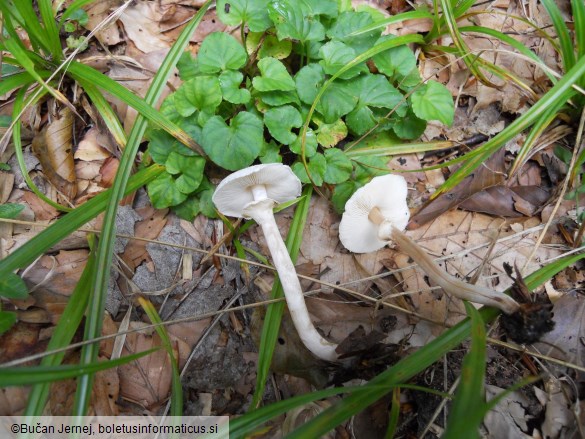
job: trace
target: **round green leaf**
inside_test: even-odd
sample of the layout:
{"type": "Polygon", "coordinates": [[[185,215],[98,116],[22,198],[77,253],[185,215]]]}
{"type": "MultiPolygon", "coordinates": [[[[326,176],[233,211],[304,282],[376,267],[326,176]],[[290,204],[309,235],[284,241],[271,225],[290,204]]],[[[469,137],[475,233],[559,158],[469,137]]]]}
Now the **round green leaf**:
{"type": "Polygon", "coordinates": [[[175,179],[168,173],[165,172],[161,174],[147,185],[148,194],[153,205],[156,209],[161,209],[180,204],[187,198],[187,195],[179,191],[175,184],[175,179]]]}
{"type": "Polygon", "coordinates": [[[333,40],[338,40],[350,46],[355,50],[358,55],[373,47],[380,36],[382,32],[381,28],[357,35],[350,35],[354,32],[374,22],[370,14],[366,12],[360,12],[348,11],[341,13],[331,28],[327,31],[327,35],[333,40]]]}
{"type": "Polygon", "coordinates": [[[268,91],[286,91],[295,89],[295,83],[283,63],[276,59],[271,57],[262,59],[258,63],[258,67],[262,75],[253,78],[253,86],[259,91],[265,92],[268,91]]]}
{"type": "Polygon", "coordinates": [[[295,0],[282,0],[271,2],[268,7],[269,16],[277,30],[277,35],[280,40],[287,39],[297,40],[303,43],[309,41],[317,41],[325,39],[325,29],[319,20],[307,13],[300,7],[300,3],[295,0]]]}
{"type": "MultiPolygon", "coordinates": [[[[323,183],[323,179],[326,171],[327,165],[325,157],[321,154],[317,152],[309,161],[308,166],[311,177],[313,181],[316,186],[321,186],[323,183]]],[[[310,183],[311,181],[308,176],[305,168],[301,162],[295,162],[291,168],[293,171],[301,181],[303,183],[310,183]]]]}
{"type": "Polygon", "coordinates": [[[278,107],[267,110],[264,115],[264,122],[270,133],[278,142],[287,145],[293,142],[297,137],[297,135],[291,132],[292,128],[299,128],[302,124],[302,119],[299,111],[290,105],[285,105],[287,106],[278,107]]]}
{"type": "Polygon", "coordinates": [[[336,148],[332,148],[325,151],[324,155],[326,160],[327,165],[324,176],[324,180],[326,183],[335,184],[341,183],[347,180],[351,175],[353,168],[351,161],[345,154],[344,152],[336,148]]]}
{"type": "Polygon", "coordinates": [[[267,34],[263,32],[254,33],[250,32],[246,39],[246,48],[249,54],[257,52],[258,58],[259,59],[270,57],[277,59],[283,59],[289,56],[292,50],[292,42],[289,40],[279,40],[275,35],[267,34]]]}
{"type": "MultiPolygon", "coordinates": [[[[373,56],[373,60],[378,70],[382,73],[389,77],[399,76],[401,78],[416,72],[418,74],[415,55],[409,47],[403,45],[386,50],[373,56]]],[[[393,39],[396,36],[386,35],[380,38],[377,42],[377,44],[393,39]]]]}
{"type": "Polygon", "coordinates": [[[280,147],[272,139],[269,143],[265,142],[262,151],[260,155],[260,159],[261,163],[282,163],[282,157],[280,154],[280,147]]]}
{"type": "Polygon", "coordinates": [[[403,139],[411,140],[419,138],[424,132],[427,126],[427,122],[417,117],[410,110],[405,117],[398,117],[396,121],[392,128],[397,136],[403,139]]]}
{"type": "Polygon", "coordinates": [[[243,168],[249,165],[258,157],[263,145],[263,123],[258,117],[251,113],[247,112],[240,112],[237,116],[232,119],[230,126],[227,125],[220,116],[215,116],[209,119],[203,128],[201,146],[213,162],[226,169],[233,171],[243,168]]]}
{"type": "Polygon", "coordinates": [[[344,212],[346,203],[356,190],[362,186],[362,184],[356,181],[350,180],[337,185],[334,188],[331,200],[334,207],[336,211],[340,214],[344,212]]]}
{"type": "Polygon", "coordinates": [[[172,152],[171,152],[165,164],[167,172],[174,175],[179,175],[175,182],[177,189],[184,194],[189,194],[195,191],[199,186],[202,180],[206,160],[204,158],[197,156],[192,156],[188,157],[172,152]]]}
{"type": "Polygon", "coordinates": [[[331,124],[327,124],[323,123],[319,128],[317,136],[317,140],[319,144],[326,148],[332,147],[336,145],[347,136],[348,130],[346,124],[340,119],[335,122],[331,124]]]}
{"type": "Polygon", "coordinates": [[[224,71],[219,77],[219,81],[223,98],[230,103],[239,104],[249,103],[251,97],[250,92],[244,88],[239,88],[243,80],[243,74],[238,71],[224,71]]]}
{"type": "Polygon", "coordinates": [[[435,81],[429,81],[424,85],[412,93],[411,98],[412,108],[417,117],[427,121],[437,120],[449,126],[452,124],[454,116],[454,105],[452,96],[448,89],[443,85],[435,81]]]}
{"type": "Polygon", "coordinates": [[[219,80],[214,76],[198,76],[182,84],[175,94],[174,101],[178,112],[184,117],[188,117],[198,110],[204,112],[213,113],[222,101],[222,93],[219,80]]]}
{"type": "Polygon", "coordinates": [[[377,122],[377,118],[370,107],[377,108],[387,108],[391,109],[398,105],[403,99],[403,95],[390,84],[387,78],[382,75],[375,75],[370,74],[359,77],[354,83],[355,91],[358,96],[358,103],[354,110],[348,114],[346,121],[350,129],[355,133],[359,135],[363,134],[375,126],[377,122]]]}
{"type": "MultiPolygon", "coordinates": [[[[305,157],[309,158],[315,155],[318,145],[315,133],[312,129],[309,128],[306,133],[305,150],[305,157]]],[[[300,155],[302,151],[301,150],[301,143],[302,139],[299,134],[294,142],[289,145],[289,149],[296,154],[300,155]]]]}
{"type": "MultiPolygon", "coordinates": [[[[165,131],[156,129],[148,133],[149,144],[148,151],[152,159],[159,164],[164,164],[168,158],[169,154],[174,151],[184,156],[192,156],[196,154],[194,151],[188,148],[165,131]]],[[[181,126],[191,137],[197,141],[199,141],[201,136],[201,128],[193,124],[191,125],[183,125],[181,126]]]]}
{"type": "Polygon", "coordinates": [[[21,204],[13,203],[0,204],[0,218],[14,219],[18,217],[19,214],[23,211],[25,206],[21,204]]]}
{"type": "Polygon", "coordinates": [[[295,90],[290,90],[286,91],[273,91],[263,92],[259,93],[260,98],[263,103],[269,106],[280,106],[285,105],[291,103],[295,104],[300,105],[299,99],[295,90]]]}
{"type": "Polygon", "coordinates": [[[222,22],[230,26],[240,26],[243,22],[247,24],[249,29],[253,32],[261,32],[269,28],[272,24],[269,18],[267,8],[268,0],[218,0],[216,9],[218,16],[222,22]]]}
{"type": "Polygon", "coordinates": [[[245,50],[239,42],[229,34],[221,32],[214,32],[207,36],[202,43],[197,58],[200,71],[206,73],[214,73],[226,70],[237,70],[244,66],[247,60],[247,55],[245,50]]]}
{"type": "MultiPolygon", "coordinates": [[[[330,41],[321,47],[319,52],[322,59],[319,63],[327,74],[332,75],[336,74],[342,67],[344,67],[356,58],[356,53],[354,49],[347,45],[339,41],[330,41]]],[[[350,79],[356,77],[361,73],[368,72],[368,68],[365,63],[361,63],[345,72],[339,76],[342,79],[350,79]]]]}
{"type": "Polygon", "coordinates": [[[332,123],[353,110],[358,100],[353,91],[351,81],[335,81],[324,92],[317,106],[317,111],[323,116],[325,123],[332,123]]]}
{"type": "Polygon", "coordinates": [[[318,93],[319,88],[321,87],[325,79],[325,75],[321,66],[315,63],[312,63],[303,67],[295,76],[296,89],[299,97],[305,104],[312,104],[318,93]]]}

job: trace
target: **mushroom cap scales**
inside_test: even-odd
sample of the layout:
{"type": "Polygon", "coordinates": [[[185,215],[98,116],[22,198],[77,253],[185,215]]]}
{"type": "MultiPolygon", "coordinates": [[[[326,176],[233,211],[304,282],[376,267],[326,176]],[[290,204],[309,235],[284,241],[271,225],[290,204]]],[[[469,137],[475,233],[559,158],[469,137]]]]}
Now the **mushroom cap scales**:
{"type": "Polygon", "coordinates": [[[356,191],[345,205],[345,210],[339,228],[339,236],[342,243],[347,249],[355,253],[366,253],[378,250],[389,243],[378,238],[379,224],[376,224],[369,219],[370,211],[377,206],[385,221],[391,222],[393,226],[401,231],[406,228],[410,215],[406,200],[407,196],[407,185],[405,180],[401,175],[389,174],[373,178],[369,183],[356,191]]]}
{"type": "Polygon", "coordinates": [[[241,217],[246,206],[255,201],[252,190],[253,186],[264,186],[268,198],[279,204],[297,198],[301,192],[301,182],[288,166],[277,163],[252,166],[233,173],[220,182],[215,191],[212,200],[219,211],[226,216],[241,217]]]}

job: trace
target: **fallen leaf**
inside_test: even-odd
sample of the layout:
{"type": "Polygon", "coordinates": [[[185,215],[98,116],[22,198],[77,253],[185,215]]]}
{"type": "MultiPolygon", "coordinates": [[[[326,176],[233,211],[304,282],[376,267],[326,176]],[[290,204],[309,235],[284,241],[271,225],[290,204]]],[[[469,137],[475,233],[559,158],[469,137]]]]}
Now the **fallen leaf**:
{"type": "Polygon", "coordinates": [[[33,211],[35,216],[35,220],[42,221],[51,220],[59,216],[59,211],[52,206],[46,203],[35,195],[34,193],[26,191],[22,197],[23,201],[27,203],[33,211]]]}
{"type": "Polygon", "coordinates": [[[25,386],[2,388],[0,388],[0,416],[13,416],[19,414],[26,407],[29,390],[25,386]]]}
{"type": "Polygon", "coordinates": [[[76,179],[73,155],[73,126],[74,114],[67,108],[62,108],[52,121],[48,122],[42,130],[33,138],[32,145],[32,150],[41,163],[44,173],[50,182],[69,200],[74,200],[76,193],[76,188],[75,181],[76,179]]]}

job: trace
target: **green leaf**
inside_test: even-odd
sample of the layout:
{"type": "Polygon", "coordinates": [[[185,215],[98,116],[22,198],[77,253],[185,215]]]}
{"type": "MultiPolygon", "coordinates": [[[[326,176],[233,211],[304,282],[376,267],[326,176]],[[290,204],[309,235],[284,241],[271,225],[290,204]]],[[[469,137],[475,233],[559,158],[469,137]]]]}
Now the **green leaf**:
{"type": "Polygon", "coordinates": [[[353,168],[351,161],[345,154],[344,152],[336,148],[332,148],[325,151],[324,155],[326,160],[327,165],[324,177],[324,182],[332,184],[337,184],[346,181],[351,175],[353,168]]]}
{"type": "Polygon", "coordinates": [[[416,116],[427,121],[437,120],[449,126],[452,124],[454,116],[454,105],[452,96],[448,89],[441,84],[435,81],[428,81],[425,85],[414,91],[410,98],[412,104],[412,108],[416,116]]]}
{"type": "Polygon", "coordinates": [[[175,94],[175,104],[178,112],[184,117],[191,116],[196,110],[209,113],[213,113],[222,101],[222,92],[219,80],[216,76],[198,76],[182,84],[175,94]]]}
{"type": "Polygon", "coordinates": [[[387,164],[391,158],[389,157],[363,156],[358,159],[360,160],[355,162],[355,180],[360,183],[360,186],[366,184],[375,176],[384,175],[388,173],[387,164]]]}
{"type": "Polygon", "coordinates": [[[325,79],[325,75],[321,66],[315,63],[311,63],[300,70],[295,77],[296,89],[299,97],[305,104],[312,104],[318,92],[325,79]]]}
{"type": "Polygon", "coordinates": [[[153,205],[157,209],[161,209],[177,205],[186,200],[187,195],[179,190],[176,185],[173,176],[165,172],[149,183],[148,183],[147,188],[149,196],[153,205]]]}
{"type": "Polygon", "coordinates": [[[285,91],[294,90],[296,86],[294,81],[288,72],[283,63],[276,59],[271,57],[262,59],[258,63],[258,67],[262,75],[253,78],[253,85],[256,90],[264,92],[269,91],[285,91]]]}
{"type": "MultiPolygon", "coordinates": [[[[306,133],[305,150],[305,157],[309,158],[315,155],[318,145],[316,136],[314,131],[309,128],[306,133]]],[[[295,141],[289,145],[289,149],[296,154],[300,155],[302,153],[301,148],[302,137],[299,135],[295,141]]]]}
{"type": "Polygon", "coordinates": [[[202,134],[201,145],[212,161],[224,168],[233,171],[243,168],[249,165],[258,157],[263,145],[263,123],[258,117],[251,113],[247,112],[240,112],[237,116],[232,119],[230,126],[226,125],[222,118],[218,116],[211,117],[205,125],[202,134]]]}
{"type": "Polygon", "coordinates": [[[336,145],[347,136],[348,130],[346,124],[340,119],[331,124],[326,124],[324,123],[319,126],[317,137],[317,142],[321,145],[327,148],[332,147],[336,145]]]}
{"type": "Polygon", "coordinates": [[[0,296],[12,299],[26,299],[28,296],[28,289],[25,283],[21,278],[21,277],[13,273],[8,273],[0,278],[0,296]]]}
{"type": "Polygon", "coordinates": [[[392,109],[400,103],[403,99],[403,95],[388,82],[387,78],[382,75],[375,75],[369,74],[360,77],[353,82],[356,91],[358,95],[358,101],[357,105],[353,111],[349,113],[346,119],[346,123],[353,132],[359,135],[363,134],[375,126],[378,120],[371,108],[372,107],[392,109]]]}
{"type": "Polygon", "coordinates": [[[277,35],[280,40],[287,39],[297,40],[303,43],[310,41],[319,41],[325,39],[325,29],[319,20],[304,12],[299,6],[296,1],[283,0],[279,1],[274,1],[269,4],[268,9],[269,16],[275,25],[277,31],[277,35]]]}
{"type": "Polygon", "coordinates": [[[177,64],[177,70],[178,68],[180,78],[184,81],[191,79],[201,74],[201,70],[199,68],[199,64],[198,59],[193,57],[189,51],[185,51],[181,56],[177,64]]]}
{"type": "MultiPolygon", "coordinates": [[[[322,59],[319,63],[327,74],[332,75],[336,74],[339,70],[356,58],[356,51],[349,46],[339,41],[330,41],[321,47],[319,54],[322,59]]],[[[369,72],[368,67],[363,63],[357,65],[338,76],[342,79],[350,79],[355,77],[362,73],[369,72]]]]}
{"type": "Polygon", "coordinates": [[[367,32],[352,36],[350,34],[374,22],[370,14],[366,12],[357,12],[350,11],[340,14],[332,27],[327,32],[327,36],[334,40],[340,41],[350,46],[355,50],[358,55],[373,47],[376,42],[382,33],[382,29],[374,29],[367,32]]]}
{"type": "Polygon", "coordinates": [[[0,205],[0,218],[13,219],[17,217],[21,213],[25,206],[21,204],[13,203],[9,203],[0,205]]]}
{"type": "Polygon", "coordinates": [[[344,212],[346,203],[356,190],[363,185],[357,181],[349,180],[335,186],[332,196],[331,200],[334,207],[336,211],[340,214],[344,212]]]}
{"type": "Polygon", "coordinates": [[[403,139],[411,140],[419,138],[423,134],[425,130],[427,125],[426,121],[418,118],[413,112],[409,110],[405,117],[397,117],[392,127],[397,136],[403,139]]]}
{"type": "Polygon", "coordinates": [[[265,142],[262,150],[260,154],[260,159],[261,163],[282,163],[282,157],[280,154],[280,146],[276,144],[272,139],[269,143],[265,142]]]}
{"type": "Polygon", "coordinates": [[[243,23],[247,24],[251,32],[262,32],[272,26],[272,24],[268,15],[267,7],[269,0],[218,0],[216,9],[218,16],[222,22],[230,26],[238,26],[243,23]]]}
{"type": "MultiPolygon", "coordinates": [[[[327,164],[325,157],[321,154],[317,152],[309,161],[308,166],[311,177],[313,181],[316,186],[321,186],[323,183],[323,179],[325,175],[327,164]]],[[[292,165],[292,170],[303,183],[310,183],[311,181],[308,176],[305,168],[301,162],[297,162],[292,165]]]]}
{"type": "Polygon", "coordinates": [[[215,188],[204,175],[199,187],[196,192],[192,194],[182,203],[176,206],[173,206],[172,209],[180,218],[191,221],[200,213],[202,213],[209,218],[216,218],[217,216],[214,205],[211,200],[215,188]]]}
{"type": "Polygon", "coordinates": [[[295,104],[300,105],[299,99],[295,90],[289,90],[287,91],[275,91],[263,92],[259,93],[260,98],[264,104],[271,106],[280,106],[292,103],[295,104]]]}
{"type": "Polygon", "coordinates": [[[203,157],[195,156],[184,156],[174,152],[171,152],[165,164],[167,172],[173,175],[180,175],[175,181],[176,189],[185,194],[189,194],[195,191],[199,186],[203,177],[203,173],[206,161],[203,157]]]}
{"type": "Polygon", "coordinates": [[[2,311],[0,311],[0,335],[4,333],[10,329],[16,322],[17,318],[16,317],[16,313],[12,312],[2,311]]]}
{"type": "Polygon", "coordinates": [[[249,54],[257,52],[258,59],[269,57],[277,59],[283,59],[289,56],[292,50],[292,42],[289,40],[279,40],[275,35],[267,34],[263,32],[256,32],[258,33],[250,32],[246,39],[246,48],[249,54]]]}
{"type": "MultiPolygon", "coordinates": [[[[161,130],[154,130],[149,132],[147,137],[150,139],[148,150],[152,158],[156,163],[163,164],[167,161],[168,157],[171,152],[175,152],[185,156],[194,156],[196,153],[181,143],[165,131],[161,130]]],[[[193,136],[196,140],[200,138],[201,129],[197,126],[193,125],[188,130],[189,134],[193,135],[195,130],[197,132],[196,136],[193,136]]]]}
{"type": "Polygon", "coordinates": [[[270,133],[276,140],[283,144],[287,145],[293,142],[298,136],[290,131],[293,127],[297,128],[301,126],[303,122],[299,111],[290,105],[285,105],[287,106],[278,107],[267,110],[264,115],[264,122],[270,133]]]}
{"type": "Polygon", "coordinates": [[[251,97],[250,92],[244,88],[239,88],[243,80],[243,74],[238,71],[224,71],[219,77],[219,81],[223,98],[227,101],[234,104],[244,104],[249,102],[251,97]]]}
{"type": "Polygon", "coordinates": [[[331,84],[324,92],[316,107],[318,112],[323,115],[325,123],[332,123],[339,119],[353,110],[357,104],[358,98],[354,95],[352,81],[336,81],[331,84]]]}
{"type": "Polygon", "coordinates": [[[246,64],[247,60],[247,55],[245,50],[239,42],[229,34],[221,32],[214,32],[207,36],[202,43],[197,58],[200,71],[204,73],[214,73],[227,70],[238,70],[246,64]]]}
{"type": "MultiPolygon", "coordinates": [[[[387,50],[372,57],[377,69],[382,73],[391,78],[396,75],[398,80],[399,80],[415,72],[418,77],[418,71],[416,65],[416,58],[411,49],[407,46],[399,46],[387,50]]],[[[394,39],[395,37],[391,35],[384,35],[375,43],[378,44],[388,40],[394,39]]]]}

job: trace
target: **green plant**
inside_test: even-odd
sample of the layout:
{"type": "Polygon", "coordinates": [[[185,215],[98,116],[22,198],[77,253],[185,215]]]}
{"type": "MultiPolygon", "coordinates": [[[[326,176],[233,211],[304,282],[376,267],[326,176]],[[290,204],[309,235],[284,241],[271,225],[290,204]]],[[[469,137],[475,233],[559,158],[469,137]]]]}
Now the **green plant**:
{"type": "MultiPolygon", "coordinates": [[[[344,151],[344,145],[365,136],[386,133],[396,140],[419,138],[430,119],[451,124],[454,112],[452,97],[444,86],[432,80],[422,85],[414,54],[404,43],[414,40],[381,35],[382,29],[375,29],[353,36],[354,32],[374,23],[378,17],[373,10],[355,11],[349,7],[340,8],[336,0],[315,1],[225,0],[217,3],[218,16],[225,24],[242,27],[241,42],[229,34],[216,32],[209,35],[202,43],[196,59],[186,52],[177,66],[184,83],[162,105],[161,112],[196,139],[212,163],[231,172],[248,166],[256,160],[263,162],[287,162],[303,182],[319,187],[326,185],[332,190],[334,206],[340,211],[351,194],[375,175],[383,172],[384,159],[353,158],[344,151]]],[[[210,202],[211,186],[204,174],[206,162],[202,156],[182,145],[160,130],[154,129],[149,132],[149,153],[153,161],[166,167],[167,171],[148,184],[148,191],[155,208],[172,207],[181,217],[190,219],[201,212],[209,216],[214,214],[210,202]]]]}

